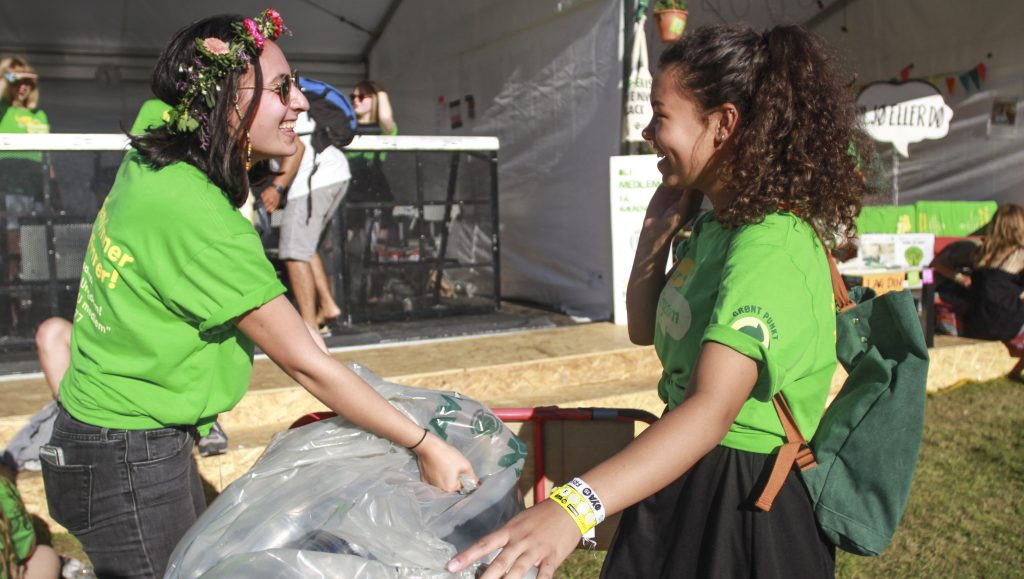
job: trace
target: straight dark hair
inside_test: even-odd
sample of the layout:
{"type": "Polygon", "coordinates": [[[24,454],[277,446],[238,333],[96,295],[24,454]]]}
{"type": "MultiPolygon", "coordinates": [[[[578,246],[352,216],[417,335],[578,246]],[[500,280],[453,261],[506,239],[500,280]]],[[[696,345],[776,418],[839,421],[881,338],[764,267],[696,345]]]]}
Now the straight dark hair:
{"type": "MultiPolygon", "coordinates": [[[[239,70],[228,74],[218,82],[219,94],[214,100],[214,106],[210,109],[201,97],[192,102],[192,115],[206,127],[206,136],[204,141],[203,131],[173,132],[164,125],[137,136],[129,135],[132,145],[152,167],[159,169],[176,162],[186,162],[196,167],[223,191],[233,205],[240,208],[248,196],[249,182],[245,167],[247,142],[246,129],[251,125],[259,105],[259,98],[253,98],[244,112],[237,128],[232,129],[229,121],[235,110],[239,80],[247,71],[239,70]]],[[[235,38],[234,24],[242,22],[245,17],[238,15],[218,15],[196,21],[177,32],[162,52],[154,69],[151,85],[153,95],[172,107],[177,106],[186,91],[195,69],[202,61],[195,40],[213,37],[230,44],[235,38]]],[[[262,71],[257,57],[251,57],[251,63],[255,76],[254,86],[263,86],[262,71]]]]}

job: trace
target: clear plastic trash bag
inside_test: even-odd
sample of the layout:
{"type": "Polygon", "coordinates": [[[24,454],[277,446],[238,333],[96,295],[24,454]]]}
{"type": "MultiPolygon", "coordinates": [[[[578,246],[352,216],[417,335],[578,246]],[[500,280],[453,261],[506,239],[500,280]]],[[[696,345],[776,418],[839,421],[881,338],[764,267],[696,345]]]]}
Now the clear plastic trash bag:
{"type": "MultiPolygon", "coordinates": [[[[277,434],[250,471],[227,487],[183,537],[172,555],[165,578],[270,578],[352,578],[453,577],[444,569],[449,559],[485,534],[496,529],[524,508],[516,484],[524,463],[526,448],[484,405],[455,393],[409,387],[387,382],[364,367],[352,363],[350,367],[398,409],[463,452],[481,480],[479,488],[467,494],[447,493],[421,482],[414,453],[364,431],[338,416],[277,434]]],[[[472,568],[458,576],[473,577],[472,568]]]]}

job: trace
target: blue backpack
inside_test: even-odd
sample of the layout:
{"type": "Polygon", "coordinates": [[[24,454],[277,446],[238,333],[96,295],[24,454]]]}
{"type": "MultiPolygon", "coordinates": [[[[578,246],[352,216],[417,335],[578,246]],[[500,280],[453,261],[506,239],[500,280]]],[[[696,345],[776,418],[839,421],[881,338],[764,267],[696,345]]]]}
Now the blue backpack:
{"type": "Polygon", "coordinates": [[[312,135],[311,141],[315,152],[320,153],[329,146],[333,145],[339,149],[351,143],[356,133],[357,120],[351,103],[343,93],[326,82],[299,76],[296,82],[309,102],[309,114],[317,126],[312,135]]]}

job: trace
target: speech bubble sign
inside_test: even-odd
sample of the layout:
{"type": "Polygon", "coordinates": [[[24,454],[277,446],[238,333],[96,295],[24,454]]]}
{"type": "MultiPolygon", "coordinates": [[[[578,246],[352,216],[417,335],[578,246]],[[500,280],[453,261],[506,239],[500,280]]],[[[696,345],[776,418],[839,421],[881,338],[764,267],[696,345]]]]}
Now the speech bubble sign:
{"type": "Polygon", "coordinates": [[[927,140],[941,139],[947,135],[953,114],[952,109],[947,105],[938,89],[925,81],[910,81],[901,83],[883,82],[870,84],[864,88],[857,99],[865,129],[872,138],[881,142],[890,142],[903,157],[909,157],[909,144],[927,140]]]}

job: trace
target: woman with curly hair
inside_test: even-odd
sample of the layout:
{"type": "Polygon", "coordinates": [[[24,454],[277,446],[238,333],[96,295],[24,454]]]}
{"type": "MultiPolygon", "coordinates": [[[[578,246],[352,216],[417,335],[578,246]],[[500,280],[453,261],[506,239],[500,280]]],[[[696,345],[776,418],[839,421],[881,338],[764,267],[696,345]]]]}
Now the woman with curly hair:
{"type": "Polygon", "coordinates": [[[853,231],[853,221],[868,187],[852,151],[868,154],[872,145],[859,128],[856,105],[821,41],[798,27],[777,27],[761,35],[745,26],[699,28],[665,51],[651,91],[653,117],[645,132],[658,154],[663,181],[648,206],[627,291],[628,329],[634,343],[653,344],[664,368],[658,392],[668,406],[664,416],[619,453],[564,486],[452,560],[450,570],[459,570],[495,549],[503,548],[482,577],[519,576],[538,566],[540,578],[549,577],[583,536],[607,515],[626,510],[604,564],[603,577],[823,577],[834,575],[834,548],[819,535],[807,492],[797,479],[785,484],[770,513],[752,506],[785,436],[771,399],[782,390],[803,433],[813,435],[824,408],[836,362],[834,299],[822,236],[853,231]],[[674,268],[665,274],[672,240],[695,209],[702,193],[714,207],[697,220],[691,237],[676,249],[674,268]]]}

